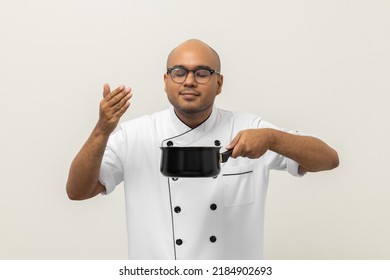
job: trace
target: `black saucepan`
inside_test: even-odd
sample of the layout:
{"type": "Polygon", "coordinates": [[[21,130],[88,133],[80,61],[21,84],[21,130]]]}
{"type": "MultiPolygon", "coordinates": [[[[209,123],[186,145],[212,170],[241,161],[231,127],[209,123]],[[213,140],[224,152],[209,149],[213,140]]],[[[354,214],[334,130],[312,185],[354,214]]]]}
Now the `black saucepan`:
{"type": "Polygon", "coordinates": [[[217,176],[220,172],[220,162],[226,162],[231,155],[232,149],[220,154],[221,147],[161,147],[162,152],[160,168],[162,175],[169,177],[212,177],[217,176]]]}

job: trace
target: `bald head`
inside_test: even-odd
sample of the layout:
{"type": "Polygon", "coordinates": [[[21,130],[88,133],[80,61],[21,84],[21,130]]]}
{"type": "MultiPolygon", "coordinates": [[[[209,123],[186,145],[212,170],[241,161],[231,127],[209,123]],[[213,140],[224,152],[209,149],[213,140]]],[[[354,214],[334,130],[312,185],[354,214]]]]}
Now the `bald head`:
{"type": "Polygon", "coordinates": [[[220,72],[221,68],[221,64],[219,56],[217,52],[212,48],[208,45],[202,41],[197,39],[190,39],[185,41],[172,50],[168,56],[167,61],[167,68],[174,66],[171,62],[176,61],[176,58],[183,55],[183,53],[188,55],[193,54],[191,55],[197,54],[203,56],[209,60],[209,66],[214,68],[214,70],[220,72]]]}

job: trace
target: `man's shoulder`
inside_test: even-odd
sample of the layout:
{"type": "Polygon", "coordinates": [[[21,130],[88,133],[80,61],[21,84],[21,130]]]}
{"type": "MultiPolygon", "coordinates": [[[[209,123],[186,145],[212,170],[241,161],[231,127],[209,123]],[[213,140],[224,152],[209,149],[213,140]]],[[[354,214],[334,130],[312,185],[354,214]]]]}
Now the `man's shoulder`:
{"type": "Polygon", "coordinates": [[[222,109],[219,109],[222,115],[226,114],[224,115],[230,117],[233,122],[234,126],[235,127],[239,129],[248,128],[267,128],[280,129],[279,127],[268,121],[264,119],[260,116],[253,113],[249,113],[240,111],[230,111],[222,109]]]}
{"type": "Polygon", "coordinates": [[[223,118],[229,118],[233,120],[233,121],[246,122],[260,122],[262,118],[258,115],[251,113],[244,112],[240,111],[234,111],[223,109],[218,108],[219,113],[222,117],[223,118]]]}

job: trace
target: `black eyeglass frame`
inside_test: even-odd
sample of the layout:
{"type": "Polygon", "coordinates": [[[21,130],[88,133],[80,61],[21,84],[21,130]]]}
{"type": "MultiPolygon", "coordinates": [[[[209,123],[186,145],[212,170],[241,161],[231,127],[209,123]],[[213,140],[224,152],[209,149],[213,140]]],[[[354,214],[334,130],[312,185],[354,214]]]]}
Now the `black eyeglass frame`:
{"type": "Polygon", "coordinates": [[[196,68],[192,70],[188,69],[184,67],[175,66],[175,67],[168,68],[166,73],[170,76],[172,81],[176,83],[181,84],[187,79],[189,71],[190,73],[191,71],[194,75],[195,81],[200,84],[205,84],[209,82],[213,74],[221,75],[220,72],[217,71],[209,68],[201,67],[196,68]],[[178,82],[173,79],[171,75],[171,72],[176,69],[186,70],[186,74],[184,79],[183,82],[178,82]],[[198,76],[194,73],[199,70],[205,70],[210,72],[210,75],[208,81],[204,82],[198,82],[197,77],[198,76]]]}

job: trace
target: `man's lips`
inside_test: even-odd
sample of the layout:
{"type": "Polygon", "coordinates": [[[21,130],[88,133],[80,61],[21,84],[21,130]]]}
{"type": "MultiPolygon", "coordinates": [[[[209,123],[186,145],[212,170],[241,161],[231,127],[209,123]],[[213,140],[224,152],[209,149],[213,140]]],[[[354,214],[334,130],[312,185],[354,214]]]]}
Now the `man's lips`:
{"type": "Polygon", "coordinates": [[[180,91],[179,93],[180,95],[191,96],[197,96],[201,95],[199,93],[194,91],[190,91],[184,90],[185,91],[180,91]]]}
{"type": "Polygon", "coordinates": [[[193,101],[197,99],[200,94],[198,92],[186,90],[182,90],[184,91],[180,91],[179,94],[184,100],[189,101],[193,101]]]}

